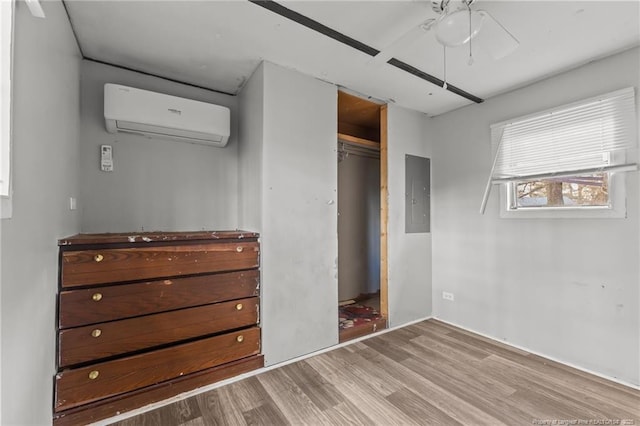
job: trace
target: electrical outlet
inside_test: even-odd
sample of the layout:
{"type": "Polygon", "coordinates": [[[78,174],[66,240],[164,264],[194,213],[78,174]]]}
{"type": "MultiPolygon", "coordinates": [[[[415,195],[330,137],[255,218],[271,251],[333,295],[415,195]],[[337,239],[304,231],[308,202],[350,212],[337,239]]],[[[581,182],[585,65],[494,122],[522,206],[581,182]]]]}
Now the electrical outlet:
{"type": "Polygon", "coordinates": [[[443,291],[442,294],[442,298],[446,300],[453,301],[455,300],[454,295],[453,293],[443,291]]]}

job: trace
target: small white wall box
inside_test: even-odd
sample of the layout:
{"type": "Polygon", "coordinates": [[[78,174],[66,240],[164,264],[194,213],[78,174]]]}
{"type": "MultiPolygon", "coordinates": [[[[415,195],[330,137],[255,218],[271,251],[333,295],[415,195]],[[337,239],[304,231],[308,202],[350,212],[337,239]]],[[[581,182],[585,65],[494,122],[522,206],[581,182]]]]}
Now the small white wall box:
{"type": "Polygon", "coordinates": [[[113,166],[112,145],[100,145],[101,157],[101,170],[107,172],[113,172],[113,166]]]}
{"type": "Polygon", "coordinates": [[[104,112],[106,128],[110,133],[123,132],[139,134],[146,136],[166,138],[198,144],[220,147],[226,146],[230,135],[230,110],[226,107],[178,97],[120,85],[108,83],[104,85],[104,112]]]}

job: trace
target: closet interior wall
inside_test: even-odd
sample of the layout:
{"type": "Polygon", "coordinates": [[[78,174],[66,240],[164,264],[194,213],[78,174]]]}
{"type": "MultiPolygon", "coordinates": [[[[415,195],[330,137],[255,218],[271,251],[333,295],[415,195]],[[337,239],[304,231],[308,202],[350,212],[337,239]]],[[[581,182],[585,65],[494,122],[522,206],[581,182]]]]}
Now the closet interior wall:
{"type": "Polygon", "coordinates": [[[359,298],[365,295],[377,294],[380,290],[380,109],[380,105],[340,91],[338,97],[338,295],[340,301],[359,298]]]}

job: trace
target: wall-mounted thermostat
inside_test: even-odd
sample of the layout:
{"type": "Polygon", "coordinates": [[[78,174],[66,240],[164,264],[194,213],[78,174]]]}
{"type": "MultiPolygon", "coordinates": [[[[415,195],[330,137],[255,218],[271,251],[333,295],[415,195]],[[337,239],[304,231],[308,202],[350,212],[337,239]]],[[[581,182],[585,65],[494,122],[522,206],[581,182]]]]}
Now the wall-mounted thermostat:
{"type": "Polygon", "coordinates": [[[113,166],[112,145],[101,145],[100,150],[101,148],[101,170],[107,172],[113,172],[113,166]]]}

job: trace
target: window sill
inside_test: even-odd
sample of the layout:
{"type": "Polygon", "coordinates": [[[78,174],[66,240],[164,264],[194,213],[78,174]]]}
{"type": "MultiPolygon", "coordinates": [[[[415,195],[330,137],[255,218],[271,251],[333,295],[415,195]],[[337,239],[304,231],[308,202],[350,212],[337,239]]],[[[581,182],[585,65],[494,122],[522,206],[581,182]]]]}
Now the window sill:
{"type": "Polygon", "coordinates": [[[526,209],[512,210],[502,209],[499,217],[509,219],[583,219],[606,218],[626,218],[626,208],[617,209],[613,208],[552,208],[526,209]]]}

